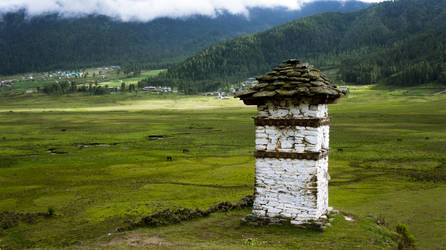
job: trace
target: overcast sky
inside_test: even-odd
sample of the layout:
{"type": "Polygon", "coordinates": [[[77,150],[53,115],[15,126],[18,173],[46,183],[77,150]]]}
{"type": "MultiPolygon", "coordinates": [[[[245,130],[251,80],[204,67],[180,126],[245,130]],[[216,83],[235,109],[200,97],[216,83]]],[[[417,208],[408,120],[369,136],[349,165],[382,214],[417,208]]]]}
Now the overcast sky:
{"type": "MultiPolygon", "coordinates": [[[[158,17],[183,17],[195,14],[199,14],[213,16],[217,15],[220,11],[225,10],[235,14],[248,14],[247,9],[251,7],[284,7],[295,10],[300,8],[304,3],[315,1],[313,0],[0,0],[0,12],[7,12],[25,9],[29,15],[35,15],[52,12],[58,12],[70,16],[90,14],[101,14],[121,19],[125,21],[131,20],[148,21],[158,17]]],[[[379,2],[384,0],[363,0],[363,2],[379,2]]]]}

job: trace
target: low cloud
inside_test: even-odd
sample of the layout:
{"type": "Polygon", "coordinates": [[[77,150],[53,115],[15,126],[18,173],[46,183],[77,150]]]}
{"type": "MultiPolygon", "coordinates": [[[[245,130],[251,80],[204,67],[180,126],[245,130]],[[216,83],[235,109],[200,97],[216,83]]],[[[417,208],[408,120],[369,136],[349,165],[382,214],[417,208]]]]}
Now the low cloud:
{"type": "MultiPolygon", "coordinates": [[[[267,8],[282,7],[292,10],[300,9],[303,4],[314,1],[315,0],[0,0],[0,12],[8,12],[17,11],[23,9],[31,16],[49,13],[60,13],[66,16],[73,16],[93,14],[105,15],[127,21],[132,20],[145,21],[149,21],[159,17],[184,17],[197,14],[211,16],[215,16],[224,11],[234,14],[249,14],[248,8],[261,7],[267,8]]],[[[362,0],[365,2],[378,2],[383,0],[362,0]]]]}

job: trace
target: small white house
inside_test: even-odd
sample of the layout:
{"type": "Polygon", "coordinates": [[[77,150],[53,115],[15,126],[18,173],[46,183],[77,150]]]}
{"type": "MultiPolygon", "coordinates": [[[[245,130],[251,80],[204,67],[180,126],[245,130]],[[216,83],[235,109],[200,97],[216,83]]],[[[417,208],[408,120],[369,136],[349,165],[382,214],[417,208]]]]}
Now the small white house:
{"type": "Polygon", "coordinates": [[[147,86],[143,88],[143,91],[150,92],[157,92],[157,88],[154,86],[147,86]]]}

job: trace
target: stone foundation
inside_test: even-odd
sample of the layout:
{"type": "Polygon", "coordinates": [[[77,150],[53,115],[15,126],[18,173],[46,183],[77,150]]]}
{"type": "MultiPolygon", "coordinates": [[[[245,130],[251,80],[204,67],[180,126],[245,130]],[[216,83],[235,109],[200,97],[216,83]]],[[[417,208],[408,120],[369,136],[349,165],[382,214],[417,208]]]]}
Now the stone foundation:
{"type": "Polygon", "coordinates": [[[260,217],[279,217],[288,218],[292,223],[299,224],[306,223],[313,220],[317,220],[321,216],[328,211],[328,157],[316,161],[312,160],[277,159],[271,158],[256,159],[256,172],[255,195],[253,210],[253,215],[260,217]]]}
{"type": "Polygon", "coordinates": [[[279,225],[289,223],[297,227],[297,228],[324,231],[329,227],[331,227],[335,216],[339,215],[339,211],[333,210],[330,206],[328,212],[323,215],[317,220],[309,221],[310,222],[296,224],[291,221],[287,218],[273,217],[274,218],[268,217],[264,217],[256,216],[251,214],[241,219],[241,224],[247,224],[253,226],[258,226],[279,225]]]}

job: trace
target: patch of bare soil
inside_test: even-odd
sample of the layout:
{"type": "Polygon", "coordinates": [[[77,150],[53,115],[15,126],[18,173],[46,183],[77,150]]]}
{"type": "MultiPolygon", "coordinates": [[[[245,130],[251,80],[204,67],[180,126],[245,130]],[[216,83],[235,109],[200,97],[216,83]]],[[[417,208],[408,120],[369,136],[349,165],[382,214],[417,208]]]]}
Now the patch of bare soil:
{"type": "Polygon", "coordinates": [[[112,239],[107,245],[108,246],[122,246],[124,245],[132,247],[167,247],[172,245],[173,244],[168,241],[158,236],[149,235],[149,234],[141,232],[130,232],[126,234],[118,236],[112,239]]]}

